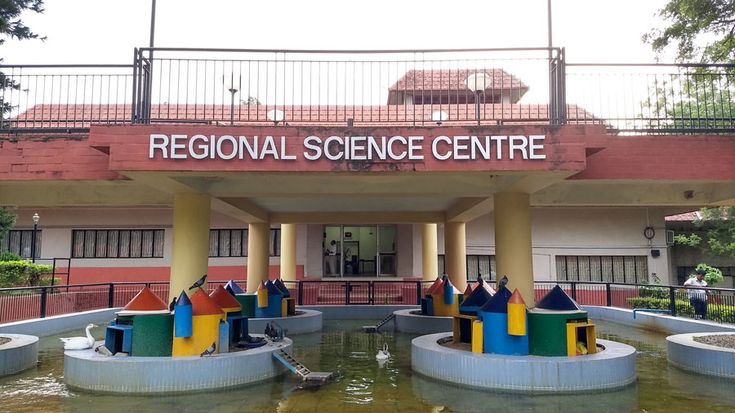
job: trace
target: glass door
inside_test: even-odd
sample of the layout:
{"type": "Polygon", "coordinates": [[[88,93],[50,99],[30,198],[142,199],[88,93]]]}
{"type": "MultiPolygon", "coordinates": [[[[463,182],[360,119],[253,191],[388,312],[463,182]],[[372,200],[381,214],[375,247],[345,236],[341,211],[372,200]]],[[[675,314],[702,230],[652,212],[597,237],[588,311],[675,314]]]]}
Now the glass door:
{"type": "Polygon", "coordinates": [[[378,276],[395,276],[397,272],[396,269],[396,225],[380,225],[378,228],[378,251],[377,255],[378,271],[378,276]]]}
{"type": "Polygon", "coordinates": [[[396,254],[395,241],[396,227],[392,225],[369,226],[327,225],[324,232],[323,245],[323,273],[325,277],[363,277],[396,276],[396,254]]]}

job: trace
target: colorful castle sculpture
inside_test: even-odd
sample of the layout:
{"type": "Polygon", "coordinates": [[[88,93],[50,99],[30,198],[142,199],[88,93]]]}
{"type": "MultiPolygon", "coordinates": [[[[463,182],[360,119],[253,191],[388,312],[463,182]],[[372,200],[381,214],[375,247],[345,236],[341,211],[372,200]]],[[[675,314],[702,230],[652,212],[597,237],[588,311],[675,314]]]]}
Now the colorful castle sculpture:
{"type": "Polygon", "coordinates": [[[597,349],[596,345],[595,326],[589,320],[585,311],[557,285],[538,302],[535,308],[528,310],[519,291],[510,292],[504,285],[492,294],[479,281],[460,306],[460,313],[454,316],[453,340],[458,343],[470,343],[472,352],[510,355],[563,356],[574,356],[595,353],[597,349]]]}
{"type": "Polygon", "coordinates": [[[437,278],[427,291],[425,296],[421,301],[421,308],[422,314],[432,316],[454,316],[459,314],[459,307],[463,297],[463,293],[456,288],[451,282],[445,274],[442,278],[437,278]]]}
{"type": "Polygon", "coordinates": [[[293,302],[287,289],[281,281],[263,283],[257,294],[247,294],[233,281],[229,281],[225,287],[219,286],[209,296],[202,288],[198,288],[190,295],[183,290],[171,309],[146,286],[122,309],[107,327],[105,345],[113,354],[123,352],[133,356],[149,357],[154,356],[198,356],[210,349],[215,353],[228,352],[231,346],[254,347],[265,343],[248,336],[248,317],[280,317],[295,313],[293,302]]]}

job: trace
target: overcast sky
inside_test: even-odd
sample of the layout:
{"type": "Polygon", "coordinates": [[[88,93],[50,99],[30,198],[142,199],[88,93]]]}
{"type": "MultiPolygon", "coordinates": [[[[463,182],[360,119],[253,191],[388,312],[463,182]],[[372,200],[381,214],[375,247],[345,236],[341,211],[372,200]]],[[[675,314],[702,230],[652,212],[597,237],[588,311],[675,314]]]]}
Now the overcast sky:
{"type": "MultiPolygon", "coordinates": [[[[545,0],[475,0],[416,1],[396,0],[344,1],[318,0],[307,1],[183,0],[157,0],[155,44],[161,47],[255,48],[272,49],[394,49],[540,47],[547,45],[547,9],[545,0]]],[[[151,0],[46,0],[46,12],[40,15],[25,13],[22,19],[36,32],[49,38],[45,41],[8,41],[0,50],[6,64],[57,63],[131,63],[135,46],[147,46],[149,41],[151,0]]],[[[653,14],[665,4],[666,0],[553,0],[553,44],[566,47],[568,62],[653,62],[655,57],[649,46],[642,43],[640,36],[658,23],[653,14]]]]}

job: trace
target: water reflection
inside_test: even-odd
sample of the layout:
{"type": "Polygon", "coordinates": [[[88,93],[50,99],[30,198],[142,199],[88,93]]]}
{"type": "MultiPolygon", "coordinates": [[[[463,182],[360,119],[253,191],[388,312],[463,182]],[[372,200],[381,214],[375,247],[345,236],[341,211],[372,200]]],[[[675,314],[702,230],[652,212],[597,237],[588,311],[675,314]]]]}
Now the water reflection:
{"type": "Polygon", "coordinates": [[[716,400],[720,403],[735,407],[735,379],[731,379],[701,375],[682,370],[676,367],[669,365],[667,372],[668,383],[682,392],[687,393],[693,393],[707,398],[712,400],[716,400]]]}
{"type": "Polygon", "coordinates": [[[560,395],[556,394],[543,394],[529,395],[525,394],[468,389],[437,381],[417,375],[412,378],[413,391],[416,397],[436,406],[445,406],[453,411],[466,413],[481,412],[533,412],[556,413],[586,413],[590,412],[625,413],[631,412],[637,407],[638,390],[636,385],[628,386],[619,390],[601,393],[560,395]]]}
{"type": "Polygon", "coordinates": [[[627,343],[638,349],[637,384],[616,391],[575,395],[530,395],[473,390],[459,387],[414,375],[411,369],[410,344],[413,335],[391,333],[371,334],[360,331],[366,320],[355,321],[326,321],[322,332],[295,336],[294,355],[313,371],[334,371],[335,379],[322,387],[306,387],[291,376],[250,386],[182,395],[160,396],[126,396],[100,395],[70,390],[63,384],[63,353],[58,337],[45,338],[40,341],[39,367],[23,373],[0,379],[0,412],[82,412],[86,413],[205,412],[227,413],[232,412],[335,412],[339,413],[362,412],[525,412],[571,413],[582,412],[645,412],[652,413],[733,412],[735,404],[735,382],[686,373],[669,366],[666,359],[664,335],[644,332],[608,323],[597,323],[601,337],[627,343]],[[391,357],[380,364],[374,357],[385,342],[390,347],[391,357]]]}

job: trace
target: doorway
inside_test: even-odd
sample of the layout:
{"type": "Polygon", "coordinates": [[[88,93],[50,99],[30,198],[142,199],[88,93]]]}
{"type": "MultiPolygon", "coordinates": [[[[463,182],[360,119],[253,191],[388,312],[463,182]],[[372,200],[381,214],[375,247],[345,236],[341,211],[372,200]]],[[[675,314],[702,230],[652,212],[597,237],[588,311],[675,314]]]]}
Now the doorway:
{"type": "Polygon", "coordinates": [[[324,233],[323,248],[324,254],[323,271],[324,277],[365,277],[396,276],[396,225],[369,225],[365,226],[347,225],[326,225],[324,233]]]}

